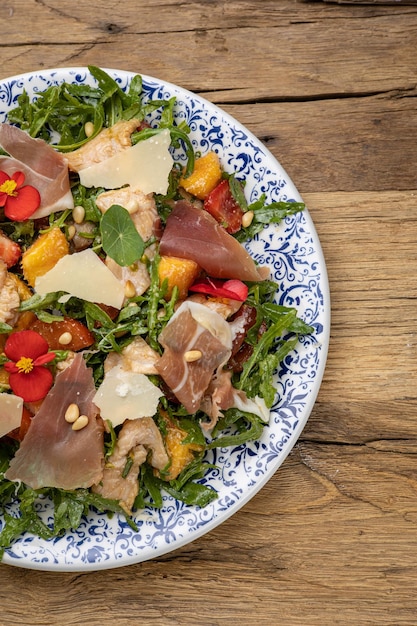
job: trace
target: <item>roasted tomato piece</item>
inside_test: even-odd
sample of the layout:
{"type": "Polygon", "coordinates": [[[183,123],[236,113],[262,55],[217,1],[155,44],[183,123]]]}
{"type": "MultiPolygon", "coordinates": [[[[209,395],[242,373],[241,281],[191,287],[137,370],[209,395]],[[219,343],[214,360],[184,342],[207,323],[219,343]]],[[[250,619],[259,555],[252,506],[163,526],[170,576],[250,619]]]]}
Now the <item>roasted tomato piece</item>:
{"type": "Polygon", "coordinates": [[[204,209],[208,211],[226,230],[230,234],[235,233],[241,229],[243,212],[242,209],[232,194],[228,180],[224,179],[209,193],[204,202],[204,209]]]}
{"type": "MultiPolygon", "coordinates": [[[[244,363],[251,357],[253,350],[253,346],[249,344],[245,341],[248,332],[256,322],[256,309],[249,305],[243,304],[240,310],[232,317],[231,325],[236,322],[238,331],[234,333],[232,349],[232,354],[228,362],[227,367],[235,372],[242,372],[244,363]]],[[[258,338],[267,330],[266,324],[262,321],[257,333],[258,338]]]]}
{"type": "Polygon", "coordinates": [[[237,312],[231,317],[231,323],[232,329],[235,325],[237,330],[234,330],[233,335],[234,335],[232,347],[232,355],[234,356],[240,349],[246,337],[248,332],[256,322],[257,316],[256,308],[247,304],[243,304],[237,312]]]}
{"type": "Polygon", "coordinates": [[[21,256],[22,252],[20,247],[17,243],[13,241],[8,237],[0,230],[0,259],[2,259],[8,268],[14,266],[19,260],[21,256]]]}
{"type": "Polygon", "coordinates": [[[91,346],[94,342],[94,337],[87,327],[79,321],[65,316],[62,321],[54,321],[50,323],[44,322],[38,319],[33,324],[30,328],[40,334],[48,343],[50,350],[67,350],[77,351],[91,346]]]}

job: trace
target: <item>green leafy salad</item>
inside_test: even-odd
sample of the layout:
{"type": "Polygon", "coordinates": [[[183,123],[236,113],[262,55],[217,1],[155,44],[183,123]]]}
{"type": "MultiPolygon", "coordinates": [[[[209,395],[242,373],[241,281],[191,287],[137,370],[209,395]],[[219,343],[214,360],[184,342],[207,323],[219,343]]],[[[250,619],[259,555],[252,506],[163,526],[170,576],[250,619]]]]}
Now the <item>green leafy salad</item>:
{"type": "Polygon", "coordinates": [[[124,91],[108,73],[91,65],[95,85],[61,83],[31,97],[24,91],[0,130],[0,491],[1,509],[0,554],[26,531],[48,540],[76,529],[91,508],[102,514],[122,514],[135,529],[135,512],[146,507],[163,507],[163,492],[189,505],[204,507],[218,495],[202,478],[214,467],[207,460],[208,449],[240,445],[260,438],[277,395],[273,377],[285,357],[294,349],[300,337],[313,331],[292,308],[276,304],[277,286],[242,246],[264,228],[304,209],[299,202],[267,202],[264,196],[249,204],[245,196],[245,181],[222,168],[221,159],[213,149],[201,154],[194,149],[187,123],[176,120],[176,99],[147,100],[138,74],[124,91]],[[47,498],[53,504],[53,523],[46,524],[39,513],[39,500],[47,498]]]}

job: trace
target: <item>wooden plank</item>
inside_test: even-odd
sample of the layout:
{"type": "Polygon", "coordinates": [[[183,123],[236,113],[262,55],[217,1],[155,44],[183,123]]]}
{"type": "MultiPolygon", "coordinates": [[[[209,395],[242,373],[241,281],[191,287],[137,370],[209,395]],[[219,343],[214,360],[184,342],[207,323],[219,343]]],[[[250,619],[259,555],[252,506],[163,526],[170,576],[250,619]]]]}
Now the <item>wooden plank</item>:
{"type": "Polygon", "coordinates": [[[417,0],[305,0],[303,1],[316,2],[323,2],[331,4],[348,5],[362,6],[375,5],[389,5],[398,7],[400,3],[402,6],[409,5],[417,5],[417,0]]]}
{"type": "Polygon", "coordinates": [[[320,191],[388,190],[393,189],[405,190],[415,188],[415,178],[414,158],[416,153],[415,130],[417,124],[416,91],[412,90],[409,94],[392,93],[378,96],[291,103],[272,103],[268,105],[222,106],[225,110],[235,117],[263,141],[284,167],[302,194],[320,191]]]}
{"type": "Polygon", "coordinates": [[[100,11],[91,12],[89,3],[52,2],[45,6],[31,1],[24,9],[21,0],[15,0],[0,10],[13,12],[11,18],[2,20],[3,31],[1,54],[3,76],[49,67],[81,66],[96,64],[152,75],[209,95],[209,99],[222,103],[297,100],[414,89],[416,83],[417,51],[417,16],[403,6],[392,24],[392,9],[349,8],[346,15],[334,12],[335,8],[284,2],[285,10],[279,8],[282,4],[267,2],[263,10],[254,10],[254,3],[232,3],[229,16],[229,3],[211,3],[211,9],[206,11],[201,3],[191,4],[193,18],[185,25],[181,22],[181,32],[175,32],[180,26],[181,12],[173,13],[178,19],[163,20],[164,9],[148,3],[136,13],[122,8],[116,23],[110,23],[100,11]],[[31,29],[20,27],[22,13],[31,29]],[[219,20],[225,27],[219,28],[219,20]]]}
{"type": "MultiPolygon", "coordinates": [[[[75,3],[70,0],[51,0],[47,3],[40,3],[35,0],[9,0],[0,5],[0,15],[4,32],[3,45],[15,45],[31,43],[50,43],[56,45],[67,42],[106,41],[116,36],[134,34],[138,36],[145,34],[163,35],[177,32],[179,41],[184,33],[194,30],[197,37],[208,30],[269,27],[274,22],[280,27],[317,20],[350,19],[392,15],[393,7],[375,6],[366,6],[369,2],[360,7],[339,6],[334,7],[318,2],[313,3],[302,0],[241,0],[237,2],[228,2],[208,0],[182,0],[180,11],[177,0],[141,0],[140,5],[127,2],[118,4],[117,11],[112,11],[107,0],[96,0],[95,11],[91,11],[91,3],[86,0],[79,0],[75,3]],[[58,40],[57,33],[64,37],[58,40]]],[[[397,0],[398,14],[411,13],[412,9],[399,5],[397,0]]],[[[160,55],[165,56],[165,48],[160,55]]]]}
{"type": "Polygon", "coordinates": [[[416,300],[417,290],[415,282],[411,285],[408,276],[417,274],[417,257],[414,246],[417,240],[416,191],[398,193],[306,194],[305,199],[309,207],[319,235],[328,267],[332,304],[332,329],[327,368],[317,402],[305,433],[306,437],[320,440],[365,441],[378,437],[390,439],[414,437],[417,400],[415,388],[410,382],[417,377],[417,363],[415,357],[415,330],[417,322],[416,300]]]}

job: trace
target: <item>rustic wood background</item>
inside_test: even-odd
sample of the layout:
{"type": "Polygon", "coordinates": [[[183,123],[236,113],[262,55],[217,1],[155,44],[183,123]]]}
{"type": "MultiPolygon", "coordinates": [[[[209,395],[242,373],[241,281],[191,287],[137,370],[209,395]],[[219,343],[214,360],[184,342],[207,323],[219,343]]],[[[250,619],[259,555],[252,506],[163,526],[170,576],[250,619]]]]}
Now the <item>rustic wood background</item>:
{"type": "Polygon", "coordinates": [[[415,625],[417,621],[417,402],[416,398],[417,194],[417,2],[404,1],[193,0],[127,0],[120,2],[97,0],[3,0],[0,6],[1,78],[36,69],[94,64],[156,76],[199,93],[228,111],[264,141],[289,173],[306,202],[318,230],[328,268],[332,300],[332,333],[327,367],[319,397],[300,440],[280,470],[251,502],[220,527],[180,550],[148,562],[124,568],[83,574],[37,572],[0,565],[2,599],[1,626],[97,625],[214,626],[232,623],[293,626],[415,625]]]}

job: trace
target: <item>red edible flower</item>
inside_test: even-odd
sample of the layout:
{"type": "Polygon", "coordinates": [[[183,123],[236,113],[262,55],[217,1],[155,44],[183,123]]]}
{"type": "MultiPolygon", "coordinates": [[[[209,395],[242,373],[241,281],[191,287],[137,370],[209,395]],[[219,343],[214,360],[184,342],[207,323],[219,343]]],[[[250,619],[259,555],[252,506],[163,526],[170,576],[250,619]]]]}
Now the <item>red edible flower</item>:
{"type": "Polygon", "coordinates": [[[248,288],[246,284],[239,280],[235,279],[224,281],[207,277],[195,283],[190,287],[190,291],[202,293],[216,297],[223,298],[227,298],[243,302],[246,300],[248,293],[248,288]]]}
{"type": "Polygon", "coordinates": [[[53,374],[44,365],[54,359],[56,355],[52,352],[48,352],[49,346],[45,339],[38,333],[32,330],[24,330],[10,334],[5,344],[4,353],[10,361],[4,363],[4,367],[9,373],[9,383],[13,393],[27,402],[34,402],[43,399],[47,394],[53,383],[53,374]]]}
{"type": "Polygon", "coordinates": [[[37,189],[30,185],[24,185],[25,177],[25,173],[18,171],[13,173],[11,177],[5,171],[0,171],[0,206],[4,208],[4,212],[6,217],[14,221],[23,221],[29,218],[36,210],[40,205],[41,200],[40,195],[37,189]]]}

